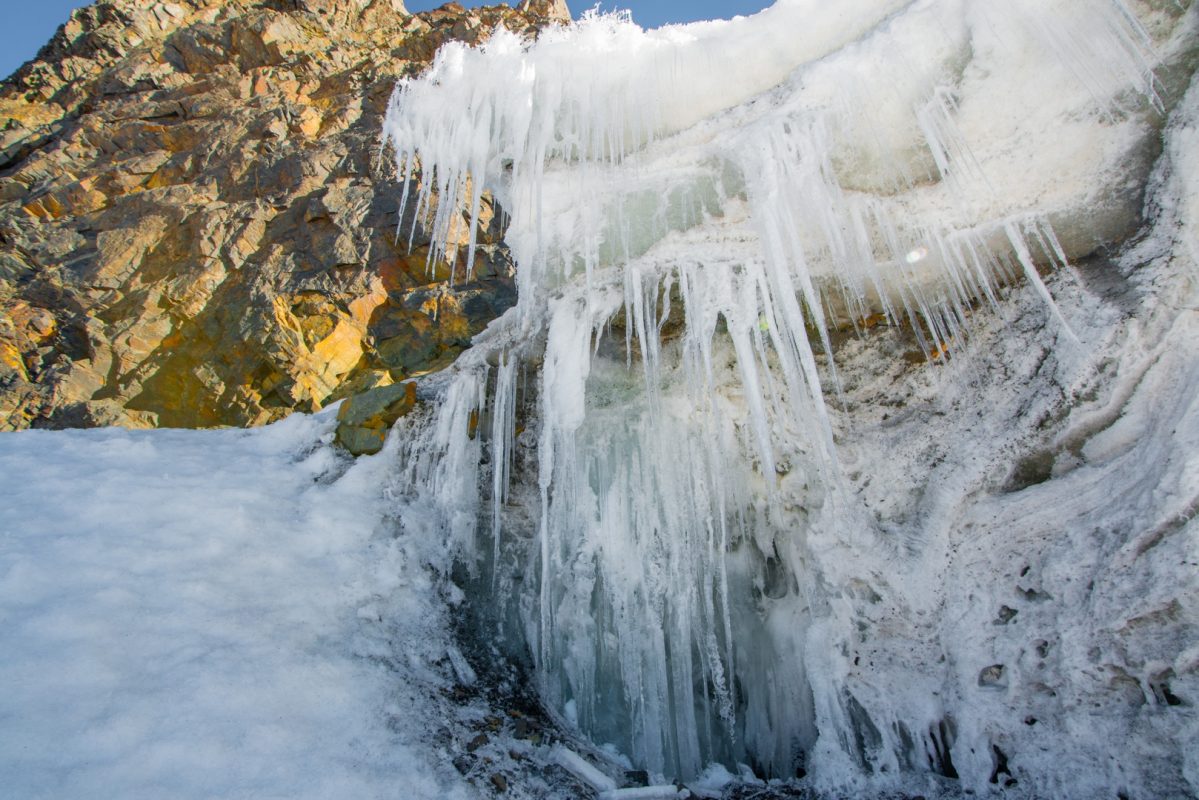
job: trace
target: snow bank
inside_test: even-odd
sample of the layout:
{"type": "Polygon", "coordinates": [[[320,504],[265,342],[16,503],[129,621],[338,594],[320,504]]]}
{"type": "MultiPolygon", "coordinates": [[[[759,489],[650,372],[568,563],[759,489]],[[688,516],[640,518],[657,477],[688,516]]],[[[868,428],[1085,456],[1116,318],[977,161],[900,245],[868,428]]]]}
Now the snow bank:
{"type": "Polygon", "coordinates": [[[385,521],[386,459],[362,459],[347,471],[329,445],[332,416],[300,416],[258,431],[122,431],[25,432],[0,435],[0,684],[0,780],[5,796],[27,798],[153,797],[432,798],[473,796],[422,736],[449,639],[443,611],[420,562],[424,558],[385,521]]]}

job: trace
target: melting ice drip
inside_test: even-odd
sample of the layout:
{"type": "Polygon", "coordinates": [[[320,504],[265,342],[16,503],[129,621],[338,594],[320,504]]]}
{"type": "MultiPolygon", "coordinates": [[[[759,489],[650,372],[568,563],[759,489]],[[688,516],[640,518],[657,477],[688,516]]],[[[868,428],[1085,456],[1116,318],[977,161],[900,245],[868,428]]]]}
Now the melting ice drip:
{"type": "Polygon", "coordinates": [[[490,189],[512,220],[506,236],[517,264],[519,305],[485,331],[441,384],[441,403],[405,439],[405,468],[412,497],[435,511],[463,558],[479,565],[527,644],[546,704],[569,715],[597,742],[610,742],[655,774],[692,777],[711,761],[746,762],[772,775],[792,775],[815,745],[851,752],[855,712],[812,656],[810,626],[827,600],[806,556],[814,537],[862,523],[839,484],[822,378],[834,380],[828,330],[879,315],[915,330],[928,351],[960,336],[972,304],[995,301],[999,285],[1021,274],[1049,299],[1036,265],[1059,265],[1122,232],[1140,209],[1135,173],[1156,116],[1150,36],[1121,0],[842,0],[782,0],[754,17],[643,31],[622,15],[594,15],[529,42],[501,30],[482,48],[446,45],[427,74],[399,85],[385,126],[406,182],[419,179],[417,218],[428,220],[442,256],[461,244],[472,261],[482,192],[490,189]],[[522,413],[535,441],[536,475],[514,486],[519,373],[540,363],[535,405],[522,413]]]}

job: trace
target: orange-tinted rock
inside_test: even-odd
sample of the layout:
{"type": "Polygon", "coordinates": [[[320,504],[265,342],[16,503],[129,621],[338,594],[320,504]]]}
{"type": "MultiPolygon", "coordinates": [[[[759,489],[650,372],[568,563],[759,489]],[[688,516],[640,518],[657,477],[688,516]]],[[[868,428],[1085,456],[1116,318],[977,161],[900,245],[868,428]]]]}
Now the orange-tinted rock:
{"type": "Polygon", "coordinates": [[[531,4],[527,9],[450,7],[410,16],[398,0],[295,0],[286,4],[271,0],[113,0],[77,10],[47,48],[0,86],[0,428],[105,424],[196,426],[259,424],[443,367],[515,299],[509,263],[490,204],[482,217],[478,269],[470,279],[461,253],[430,263],[427,235],[397,220],[400,186],[377,138],[394,81],[415,70],[452,36],[481,41],[499,24],[524,33],[544,24],[553,4],[531,4]]]}

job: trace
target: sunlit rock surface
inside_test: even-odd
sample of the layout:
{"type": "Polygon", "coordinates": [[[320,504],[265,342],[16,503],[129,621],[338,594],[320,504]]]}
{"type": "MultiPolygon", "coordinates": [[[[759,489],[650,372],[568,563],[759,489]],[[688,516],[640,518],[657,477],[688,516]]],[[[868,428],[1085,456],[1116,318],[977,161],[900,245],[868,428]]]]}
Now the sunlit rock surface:
{"type": "Polygon", "coordinates": [[[398,189],[377,144],[383,112],[396,78],[419,71],[446,40],[482,41],[499,25],[532,35],[555,9],[450,8],[410,16],[398,0],[182,2],[115,0],[78,9],[44,50],[0,87],[0,429],[118,424],[134,426],[255,425],[446,365],[487,322],[514,302],[510,266],[490,211],[479,220],[483,262],[469,281],[452,256],[430,260],[426,239],[396,241],[398,189]]]}

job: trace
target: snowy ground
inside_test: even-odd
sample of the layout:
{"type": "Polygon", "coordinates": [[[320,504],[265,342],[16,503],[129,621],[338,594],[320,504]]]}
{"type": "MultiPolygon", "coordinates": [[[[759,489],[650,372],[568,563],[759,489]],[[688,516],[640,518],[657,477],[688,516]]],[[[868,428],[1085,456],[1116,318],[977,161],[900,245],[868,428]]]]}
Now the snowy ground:
{"type": "Polygon", "coordinates": [[[425,699],[434,695],[447,636],[436,597],[416,556],[410,556],[384,515],[383,458],[361,460],[347,471],[327,445],[331,416],[291,418],[257,431],[123,431],[25,432],[0,436],[0,764],[0,794],[14,798],[276,797],[281,798],[466,797],[474,793],[419,736],[427,735],[425,699]]]}

